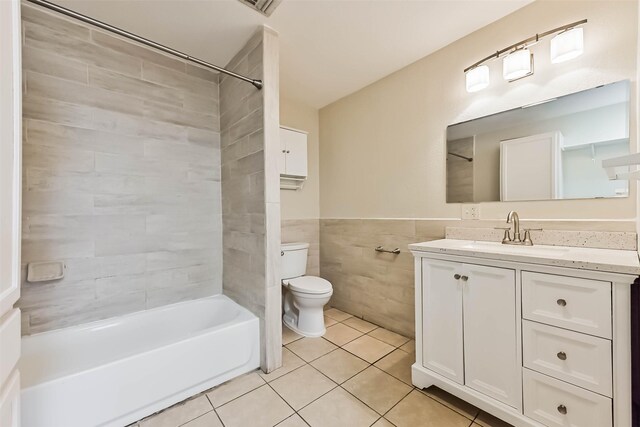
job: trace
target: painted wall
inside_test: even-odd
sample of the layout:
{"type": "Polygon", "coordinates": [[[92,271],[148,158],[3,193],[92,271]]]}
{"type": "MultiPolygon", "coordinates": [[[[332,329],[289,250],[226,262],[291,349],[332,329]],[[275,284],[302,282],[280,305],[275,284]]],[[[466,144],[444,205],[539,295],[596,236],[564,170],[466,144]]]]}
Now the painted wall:
{"type": "Polygon", "coordinates": [[[223,248],[223,271],[224,293],[252,312],[260,319],[261,357],[261,367],[266,373],[281,366],[281,330],[280,311],[281,307],[280,260],[280,219],[278,158],[279,153],[278,58],[277,35],[270,29],[261,27],[235,56],[225,68],[240,74],[263,80],[265,84],[262,90],[258,90],[250,84],[228,76],[222,76],[220,82],[222,198],[223,248]]]}
{"type": "Polygon", "coordinates": [[[18,303],[23,313],[23,332],[28,334],[115,316],[221,292],[221,245],[218,74],[164,55],[27,4],[23,8],[23,60],[24,72],[23,229],[22,262],[63,261],[66,265],[64,280],[29,284],[23,271],[22,297],[18,303]]]}
{"type": "MultiPolygon", "coordinates": [[[[628,79],[632,81],[632,107],[636,106],[637,1],[537,1],[411,65],[325,108],[320,111],[321,218],[460,218],[460,204],[445,204],[445,133],[447,125],[615,81],[628,79]],[[545,40],[532,48],[535,55],[535,75],[512,83],[506,83],[501,76],[501,61],[494,61],[490,65],[492,83],[487,89],[473,94],[466,93],[462,69],[489,53],[533,34],[584,18],[590,21],[585,27],[585,53],[577,59],[560,64],[551,64],[549,58],[549,41],[545,40]]],[[[631,220],[635,219],[635,185],[631,185],[631,198],[612,200],[594,200],[500,203],[481,204],[481,218],[501,218],[510,210],[517,209],[523,218],[618,219],[631,220]]],[[[636,112],[632,111],[631,135],[636,135],[636,112]]]]}
{"type": "Polygon", "coordinates": [[[616,81],[630,79],[632,92],[630,134],[632,151],[637,151],[637,93],[638,3],[631,1],[581,1],[563,2],[540,0],[351,95],[320,110],[320,275],[331,281],[334,288],[331,304],[392,330],[409,336],[413,334],[414,314],[414,282],[411,257],[406,248],[407,243],[443,238],[447,226],[490,227],[502,225],[508,211],[517,210],[526,225],[552,230],[634,231],[636,218],[636,184],[630,186],[631,197],[624,199],[480,203],[480,221],[460,221],[461,204],[446,204],[445,138],[447,125],[616,81]],[[466,92],[463,69],[491,52],[532,35],[583,18],[590,20],[585,27],[585,53],[573,61],[551,65],[549,58],[549,41],[545,40],[531,49],[535,55],[535,75],[508,84],[501,78],[501,62],[491,62],[491,86],[472,95],[466,92]],[[402,253],[395,257],[373,251],[376,245],[401,249],[402,253]]]}

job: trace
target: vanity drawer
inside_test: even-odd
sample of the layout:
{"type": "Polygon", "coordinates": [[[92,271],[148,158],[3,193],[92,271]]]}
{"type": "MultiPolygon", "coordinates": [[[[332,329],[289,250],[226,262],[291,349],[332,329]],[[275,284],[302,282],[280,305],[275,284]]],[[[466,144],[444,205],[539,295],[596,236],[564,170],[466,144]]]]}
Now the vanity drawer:
{"type": "Polygon", "coordinates": [[[523,363],[525,367],[551,376],[604,395],[612,397],[612,343],[608,340],[537,323],[523,320],[523,363]]]}
{"type": "Polygon", "coordinates": [[[522,272],[522,306],[523,318],[572,330],[611,339],[612,335],[611,283],[588,279],[529,272],[522,272]]]}
{"type": "Polygon", "coordinates": [[[608,398],[525,368],[523,372],[524,415],[550,427],[595,427],[612,427],[612,400],[608,398]]]}

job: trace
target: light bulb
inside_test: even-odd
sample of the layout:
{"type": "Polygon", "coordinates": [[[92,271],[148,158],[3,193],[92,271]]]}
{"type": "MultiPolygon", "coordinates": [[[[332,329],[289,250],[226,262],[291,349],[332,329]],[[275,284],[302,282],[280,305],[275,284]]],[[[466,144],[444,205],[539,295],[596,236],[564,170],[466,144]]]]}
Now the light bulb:
{"type": "Polygon", "coordinates": [[[532,62],[533,62],[531,53],[528,49],[525,48],[516,50],[503,58],[503,76],[505,80],[515,80],[528,75],[532,74],[532,62]]]}
{"type": "Polygon", "coordinates": [[[465,73],[466,79],[466,90],[471,93],[479,91],[485,88],[489,85],[489,69],[487,65],[482,65],[469,70],[465,73]]]}
{"type": "Polygon", "coordinates": [[[550,46],[550,55],[552,63],[558,63],[573,59],[582,54],[584,50],[583,29],[582,27],[577,27],[560,33],[551,39],[550,46]]]}

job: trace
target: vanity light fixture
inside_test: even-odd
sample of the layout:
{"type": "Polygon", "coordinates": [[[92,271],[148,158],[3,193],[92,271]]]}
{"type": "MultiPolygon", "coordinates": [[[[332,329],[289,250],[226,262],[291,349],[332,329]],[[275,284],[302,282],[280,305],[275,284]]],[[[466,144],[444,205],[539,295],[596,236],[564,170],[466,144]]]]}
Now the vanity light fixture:
{"type": "Polygon", "coordinates": [[[557,63],[573,59],[584,52],[583,31],[582,25],[588,23],[586,18],[530,37],[500,50],[471,65],[464,70],[466,81],[466,88],[468,92],[476,92],[488,86],[489,82],[489,69],[486,63],[496,59],[503,58],[503,78],[510,82],[533,74],[533,55],[529,47],[539,42],[542,38],[552,35],[556,35],[551,41],[551,63],[557,63]]]}

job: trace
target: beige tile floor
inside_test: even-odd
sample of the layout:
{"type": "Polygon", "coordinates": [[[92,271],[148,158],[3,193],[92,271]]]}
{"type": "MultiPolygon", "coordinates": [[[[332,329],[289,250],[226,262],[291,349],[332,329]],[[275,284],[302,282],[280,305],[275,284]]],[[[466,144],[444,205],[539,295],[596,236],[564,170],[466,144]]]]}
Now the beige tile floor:
{"type": "Polygon", "coordinates": [[[411,384],[411,365],[414,361],[415,342],[407,338],[336,309],[330,309],[325,312],[327,332],[323,338],[304,338],[283,327],[283,367],[269,374],[254,371],[232,380],[133,424],[137,427],[272,427],[295,427],[300,426],[323,427],[395,426],[400,427],[508,427],[509,425],[481,411],[477,408],[435,387],[420,391],[411,384]]]}

